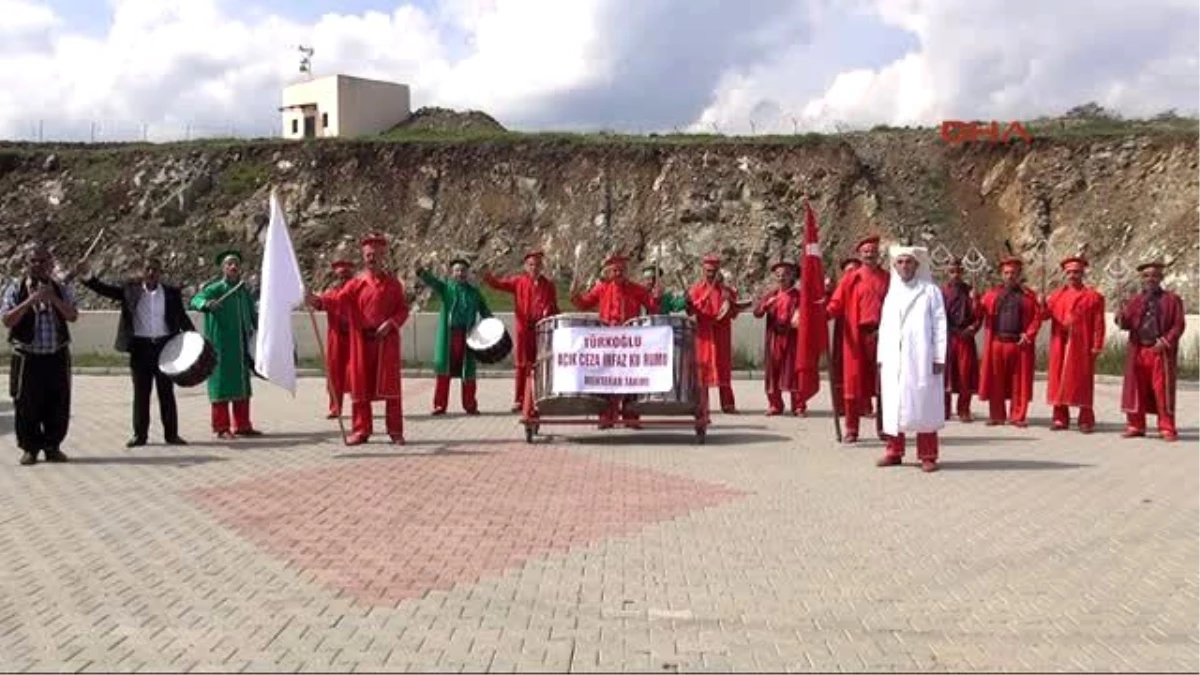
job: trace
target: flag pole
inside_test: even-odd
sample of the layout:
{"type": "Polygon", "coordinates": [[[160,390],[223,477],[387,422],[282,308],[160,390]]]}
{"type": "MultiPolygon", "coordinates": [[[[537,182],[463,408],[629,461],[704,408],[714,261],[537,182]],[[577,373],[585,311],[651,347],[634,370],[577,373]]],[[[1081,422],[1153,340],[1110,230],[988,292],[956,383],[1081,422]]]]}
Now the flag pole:
{"type": "MultiPolygon", "coordinates": [[[[321,368],[323,376],[326,386],[326,390],[331,398],[335,395],[325,364],[326,364],[325,349],[315,317],[313,310],[310,306],[307,311],[315,337],[319,352],[321,368]]],[[[337,419],[343,445],[348,446],[348,442],[343,418],[339,411],[337,419]]]]}

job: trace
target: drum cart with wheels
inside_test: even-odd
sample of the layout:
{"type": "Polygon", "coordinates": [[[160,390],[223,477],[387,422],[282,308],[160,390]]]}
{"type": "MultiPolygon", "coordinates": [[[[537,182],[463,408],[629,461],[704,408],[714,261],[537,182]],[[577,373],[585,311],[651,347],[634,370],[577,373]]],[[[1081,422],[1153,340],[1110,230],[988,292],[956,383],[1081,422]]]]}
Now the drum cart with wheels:
{"type": "MultiPolygon", "coordinates": [[[[676,336],[676,356],[685,358],[677,373],[676,391],[665,396],[638,396],[627,405],[640,415],[640,419],[624,419],[619,416],[605,422],[615,427],[669,429],[693,429],[698,444],[704,444],[711,421],[708,388],[703,383],[699,365],[694,352],[694,331],[688,330],[685,334],[676,336]],[[681,396],[681,383],[686,395],[681,396]],[[679,378],[680,372],[688,374],[679,378]]],[[[532,443],[543,425],[597,426],[601,425],[600,414],[607,408],[610,397],[598,395],[557,398],[542,396],[552,389],[549,379],[552,357],[549,338],[555,323],[594,325],[591,320],[581,319],[581,315],[558,315],[538,323],[538,352],[537,365],[530,369],[525,387],[520,422],[524,427],[526,443],[532,443]]],[[[677,324],[680,317],[650,316],[632,320],[628,323],[660,325],[667,320],[677,324]]]]}

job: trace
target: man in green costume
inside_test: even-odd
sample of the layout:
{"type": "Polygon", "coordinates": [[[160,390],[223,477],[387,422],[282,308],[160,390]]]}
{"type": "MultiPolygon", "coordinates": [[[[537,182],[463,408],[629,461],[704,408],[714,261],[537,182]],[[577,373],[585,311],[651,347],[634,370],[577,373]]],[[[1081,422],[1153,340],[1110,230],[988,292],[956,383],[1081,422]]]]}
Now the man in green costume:
{"type": "Polygon", "coordinates": [[[418,265],[417,276],[439,296],[441,303],[434,357],[436,380],[432,415],[444,415],[448,406],[450,379],[456,377],[461,378],[462,405],[468,415],[479,415],[476,394],[476,359],[466,346],[466,336],[479,319],[493,316],[478,289],[467,281],[468,261],[458,258],[450,262],[450,277],[444,280],[418,265]]]}
{"type": "Polygon", "coordinates": [[[685,312],[687,307],[687,291],[676,293],[665,290],[661,282],[664,271],[656,265],[649,265],[643,268],[643,286],[649,291],[651,295],[658,298],[660,314],[666,315],[675,312],[685,312]]]}
{"type": "Polygon", "coordinates": [[[241,253],[235,250],[226,250],[217,255],[216,262],[222,269],[222,278],[204,286],[191,300],[191,308],[204,313],[204,335],[213,346],[217,357],[217,366],[207,381],[208,394],[211,404],[211,418],[213,431],[220,439],[260,436],[261,432],[253,428],[250,418],[251,372],[249,357],[251,336],[257,324],[257,314],[252,295],[241,280],[241,253]],[[230,423],[230,405],[234,416],[232,430],[230,423]]]}

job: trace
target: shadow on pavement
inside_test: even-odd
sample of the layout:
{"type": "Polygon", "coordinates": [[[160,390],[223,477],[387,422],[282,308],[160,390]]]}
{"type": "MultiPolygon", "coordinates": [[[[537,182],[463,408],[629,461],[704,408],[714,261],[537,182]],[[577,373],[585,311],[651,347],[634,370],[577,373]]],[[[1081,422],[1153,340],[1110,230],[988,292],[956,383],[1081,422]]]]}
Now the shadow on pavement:
{"type": "Polygon", "coordinates": [[[1095,465],[1061,462],[1033,460],[999,460],[973,460],[939,461],[939,465],[943,470],[1004,471],[1029,471],[1091,468],[1095,465]]]}
{"type": "MultiPolygon", "coordinates": [[[[355,452],[344,452],[333,455],[333,459],[366,459],[389,458],[417,458],[459,456],[485,456],[498,454],[494,452],[467,450],[454,450],[443,447],[432,451],[406,452],[401,450],[373,452],[369,451],[355,452]]],[[[416,444],[410,443],[403,447],[409,447],[416,444]]]]}
{"type": "Polygon", "coordinates": [[[299,433],[278,433],[264,432],[263,436],[251,438],[240,438],[230,441],[225,441],[214,439],[202,441],[192,441],[188,444],[195,447],[218,447],[232,449],[273,449],[294,447],[300,445],[330,443],[341,443],[341,435],[337,429],[330,431],[299,433]]]}
{"type": "MultiPolygon", "coordinates": [[[[550,439],[573,443],[579,445],[614,446],[660,445],[697,446],[699,441],[691,429],[674,432],[639,431],[614,435],[571,436],[561,433],[547,433],[545,442],[552,442],[550,439]]],[[[709,428],[704,444],[706,446],[728,446],[791,441],[792,437],[769,433],[723,433],[722,428],[709,428]]]]}
{"type": "Polygon", "coordinates": [[[226,458],[210,455],[189,455],[185,456],[163,456],[137,457],[125,456],[103,457],[72,457],[70,464],[91,465],[112,465],[189,467],[213,462],[226,461],[226,458]]]}
{"type": "MultiPolygon", "coordinates": [[[[947,446],[968,446],[1000,443],[1023,442],[1046,442],[1045,440],[1026,436],[1016,436],[1012,437],[1002,436],[939,436],[938,441],[940,445],[947,446]]],[[[910,439],[909,444],[911,445],[913,441],[910,439]]]]}

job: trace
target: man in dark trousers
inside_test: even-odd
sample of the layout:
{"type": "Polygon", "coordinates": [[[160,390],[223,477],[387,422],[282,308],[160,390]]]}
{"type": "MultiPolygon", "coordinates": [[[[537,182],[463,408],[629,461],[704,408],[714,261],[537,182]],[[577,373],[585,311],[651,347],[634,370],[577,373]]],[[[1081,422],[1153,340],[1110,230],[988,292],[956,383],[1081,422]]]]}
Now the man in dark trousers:
{"type": "Polygon", "coordinates": [[[150,397],[152,388],[157,388],[160,416],[166,443],[170,445],[186,445],[186,441],[179,436],[177,410],[172,381],[158,369],[159,355],[164,345],[177,334],[195,329],[183,305],[180,289],[160,282],[161,264],[155,257],[144,260],[140,279],[119,285],[108,284],[91,274],[87,261],[80,262],[75,269],[84,286],[101,296],[120,303],[120,319],[114,348],[119,352],[128,353],[134,392],[133,405],[133,437],[125,444],[129,449],[147,444],[150,419],[150,397]]]}
{"type": "Polygon", "coordinates": [[[23,452],[20,465],[36,465],[39,452],[43,452],[47,461],[58,463],[69,461],[60,446],[67,433],[70,414],[71,389],[70,336],[68,324],[77,320],[78,314],[72,289],[51,279],[52,257],[47,247],[38,244],[26,255],[27,269],[25,277],[7,287],[0,302],[0,319],[8,330],[8,339],[13,349],[10,370],[10,394],[14,402],[14,429],[18,445],[23,452]]]}

